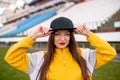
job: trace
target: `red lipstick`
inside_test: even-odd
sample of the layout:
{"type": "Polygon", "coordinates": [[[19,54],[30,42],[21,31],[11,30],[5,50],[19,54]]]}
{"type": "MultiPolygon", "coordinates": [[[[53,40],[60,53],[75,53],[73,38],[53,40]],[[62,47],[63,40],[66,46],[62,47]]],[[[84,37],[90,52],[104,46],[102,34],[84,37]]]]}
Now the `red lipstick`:
{"type": "Polygon", "coordinates": [[[62,42],[58,44],[62,45],[66,45],[65,44],[64,42],[62,42]]]}

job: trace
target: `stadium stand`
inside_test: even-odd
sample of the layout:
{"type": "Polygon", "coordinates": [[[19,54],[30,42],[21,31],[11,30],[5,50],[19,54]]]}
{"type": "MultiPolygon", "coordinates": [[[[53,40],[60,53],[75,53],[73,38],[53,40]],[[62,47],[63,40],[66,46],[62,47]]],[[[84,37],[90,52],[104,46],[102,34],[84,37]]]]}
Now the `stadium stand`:
{"type": "Polygon", "coordinates": [[[54,16],[48,20],[40,24],[41,25],[49,26],[50,22],[55,18],[60,16],[64,16],[70,18],[73,22],[75,26],[78,26],[82,24],[86,24],[89,28],[89,29],[94,30],[99,30],[97,29],[103,25],[101,24],[105,24],[105,22],[107,22],[112,16],[113,15],[117,13],[118,10],[119,12],[120,6],[119,0],[105,0],[107,1],[101,0],[93,0],[95,1],[91,1],[84,3],[79,3],[75,5],[71,8],[66,11],[65,11],[61,13],[59,13],[55,16],[54,16]],[[48,23],[47,25],[45,24],[48,23]],[[113,4],[110,4],[111,3],[113,4]]]}
{"type": "Polygon", "coordinates": [[[52,0],[54,1],[50,1],[35,8],[33,10],[29,10],[30,15],[31,13],[35,13],[36,12],[47,8],[51,6],[53,6],[59,3],[64,2],[63,0],[52,0]]]}
{"type": "Polygon", "coordinates": [[[27,4],[32,5],[38,2],[39,1],[41,0],[24,0],[27,4]]]}
{"type": "MultiPolygon", "coordinates": [[[[37,4],[36,4],[32,6],[30,6],[27,4],[26,3],[28,2],[25,2],[22,0],[21,1],[17,0],[18,1],[14,0],[12,1],[2,1],[4,2],[0,3],[0,14],[1,12],[0,19],[0,27],[3,27],[4,25],[4,28],[0,28],[1,34],[0,32],[0,36],[4,34],[9,34],[9,32],[10,32],[14,33],[12,31],[16,30],[16,26],[18,29],[20,26],[21,21],[23,23],[25,23],[23,22],[28,20],[28,23],[30,19],[34,18],[34,17],[46,12],[50,11],[51,10],[56,9],[60,7],[59,5],[57,6],[55,5],[59,4],[64,3],[64,0],[52,0],[42,1],[39,3],[44,3],[40,5],[44,8],[41,8],[45,10],[42,11],[38,8],[40,7],[38,2],[37,4]],[[4,10],[3,11],[3,7],[5,7],[4,3],[5,4],[7,4],[7,7],[9,7],[4,10]],[[10,24],[15,24],[15,28],[14,25],[12,29],[11,30],[10,24]],[[49,8],[48,10],[45,8],[52,7],[55,6],[55,8],[49,8]],[[35,11],[31,13],[31,10],[33,10],[35,11]],[[21,3],[18,5],[16,4],[21,3]],[[2,4],[4,5],[1,6],[1,4],[2,4]],[[27,17],[28,19],[26,19],[27,17]],[[24,20],[25,18],[26,20],[24,20]],[[44,5],[46,6],[43,6],[44,5]],[[4,30],[6,31],[3,31],[4,30]]],[[[28,1],[36,1],[34,0],[25,0],[28,1]]],[[[27,32],[22,32],[25,33],[27,32]]],[[[23,29],[22,31],[24,31],[23,29]]],[[[55,13],[55,10],[54,11],[55,13]]]]}
{"type": "Polygon", "coordinates": [[[15,21],[16,20],[17,20],[30,15],[33,13],[37,13],[35,12],[42,10],[51,6],[53,6],[57,4],[62,3],[65,1],[63,0],[43,0],[45,1],[41,0],[43,1],[39,0],[17,0],[15,1],[12,2],[14,3],[8,2],[12,4],[9,4],[7,9],[4,11],[8,11],[6,12],[4,12],[4,16],[6,17],[6,21],[2,22],[4,24],[10,23],[15,21]],[[39,5],[36,4],[40,4],[38,3],[43,3],[43,4],[39,6],[39,5]],[[11,15],[7,14],[9,13],[13,13],[11,15]],[[33,5],[28,5],[30,4],[35,4],[33,5]]]}
{"type": "Polygon", "coordinates": [[[5,27],[1,27],[0,30],[0,36],[1,36],[10,32],[11,31],[13,31],[17,29],[16,25],[14,24],[16,23],[11,23],[13,24],[10,24],[5,27]]]}
{"type": "Polygon", "coordinates": [[[14,36],[19,33],[24,31],[38,24],[39,23],[40,23],[49,18],[56,14],[56,10],[51,10],[51,11],[41,14],[40,14],[36,16],[31,17],[17,24],[17,29],[11,31],[5,34],[0,36],[1,37],[5,37],[14,36]]]}

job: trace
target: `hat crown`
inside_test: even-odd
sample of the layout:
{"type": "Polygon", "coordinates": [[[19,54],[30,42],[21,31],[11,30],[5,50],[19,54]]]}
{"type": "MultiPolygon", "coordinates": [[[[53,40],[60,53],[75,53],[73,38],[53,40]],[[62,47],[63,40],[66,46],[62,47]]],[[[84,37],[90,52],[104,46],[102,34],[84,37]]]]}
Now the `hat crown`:
{"type": "Polygon", "coordinates": [[[59,17],[59,18],[54,19],[51,23],[50,27],[54,30],[68,29],[73,29],[73,24],[71,20],[67,18],[63,17],[59,17]]]}

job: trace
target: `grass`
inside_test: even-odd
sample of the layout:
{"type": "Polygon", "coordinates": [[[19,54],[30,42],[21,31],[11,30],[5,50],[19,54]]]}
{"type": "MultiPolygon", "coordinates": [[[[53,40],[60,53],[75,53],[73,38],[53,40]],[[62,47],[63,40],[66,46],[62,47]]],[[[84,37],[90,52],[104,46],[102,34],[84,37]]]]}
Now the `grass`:
{"type": "Polygon", "coordinates": [[[4,56],[7,50],[7,48],[0,48],[0,80],[29,80],[29,76],[27,74],[17,70],[9,65],[4,61],[4,56]]]}
{"type": "Polygon", "coordinates": [[[97,69],[95,69],[93,76],[93,80],[120,80],[120,67],[119,69],[120,65],[120,62],[109,62],[109,63],[97,69]]]}
{"type": "MultiPolygon", "coordinates": [[[[0,80],[29,80],[29,76],[27,74],[17,70],[9,65],[4,61],[4,58],[6,51],[9,49],[5,48],[0,48],[0,80]]],[[[120,74],[120,68],[119,70],[120,65],[120,62],[109,62],[109,63],[97,69],[96,68],[93,74],[93,80],[120,80],[120,76],[119,78],[120,74]]]]}

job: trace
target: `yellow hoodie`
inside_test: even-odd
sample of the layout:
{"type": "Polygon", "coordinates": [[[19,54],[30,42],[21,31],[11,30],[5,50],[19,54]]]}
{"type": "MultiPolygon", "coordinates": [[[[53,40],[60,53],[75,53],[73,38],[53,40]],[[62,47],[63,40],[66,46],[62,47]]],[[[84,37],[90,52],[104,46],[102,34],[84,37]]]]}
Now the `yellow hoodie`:
{"type": "MultiPolygon", "coordinates": [[[[30,38],[32,37],[28,36],[22,40],[10,47],[10,48],[7,53],[5,57],[5,61],[7,62],[12,66],[22,71],[28,73],[31,77],[32,75],[31,80],[35,80],[37,74],[40,66],[41,66],[44,59],[43,58],[44,53],[42,52],[35,53],[31,54],[26,54],[27,49],[31,47],[35,41],[30,38]]],[[[82,80],[82,75],[81,70],[79,66],[72,57],[70,53],[69,48],[64,48],[66,49],[56,49],[56,50],[53,62],[51,63],[48,71],[46,75],[47,79],[48,80],[82,80]]],[[[101,39],[93,33],[91,33],[91,34],[87,39],[89,43],[95,48],[95,50],[85,49],[80,49],[81,51],[81,53],[80,53],[86,61],[89,69],[91,71],[90,75],[91,77],[94,69],[94,67],[99,67],[105,64],[111,60],[116,56],[116,52],[114,48],[113,48],[105,41],[101,39]]]]}

